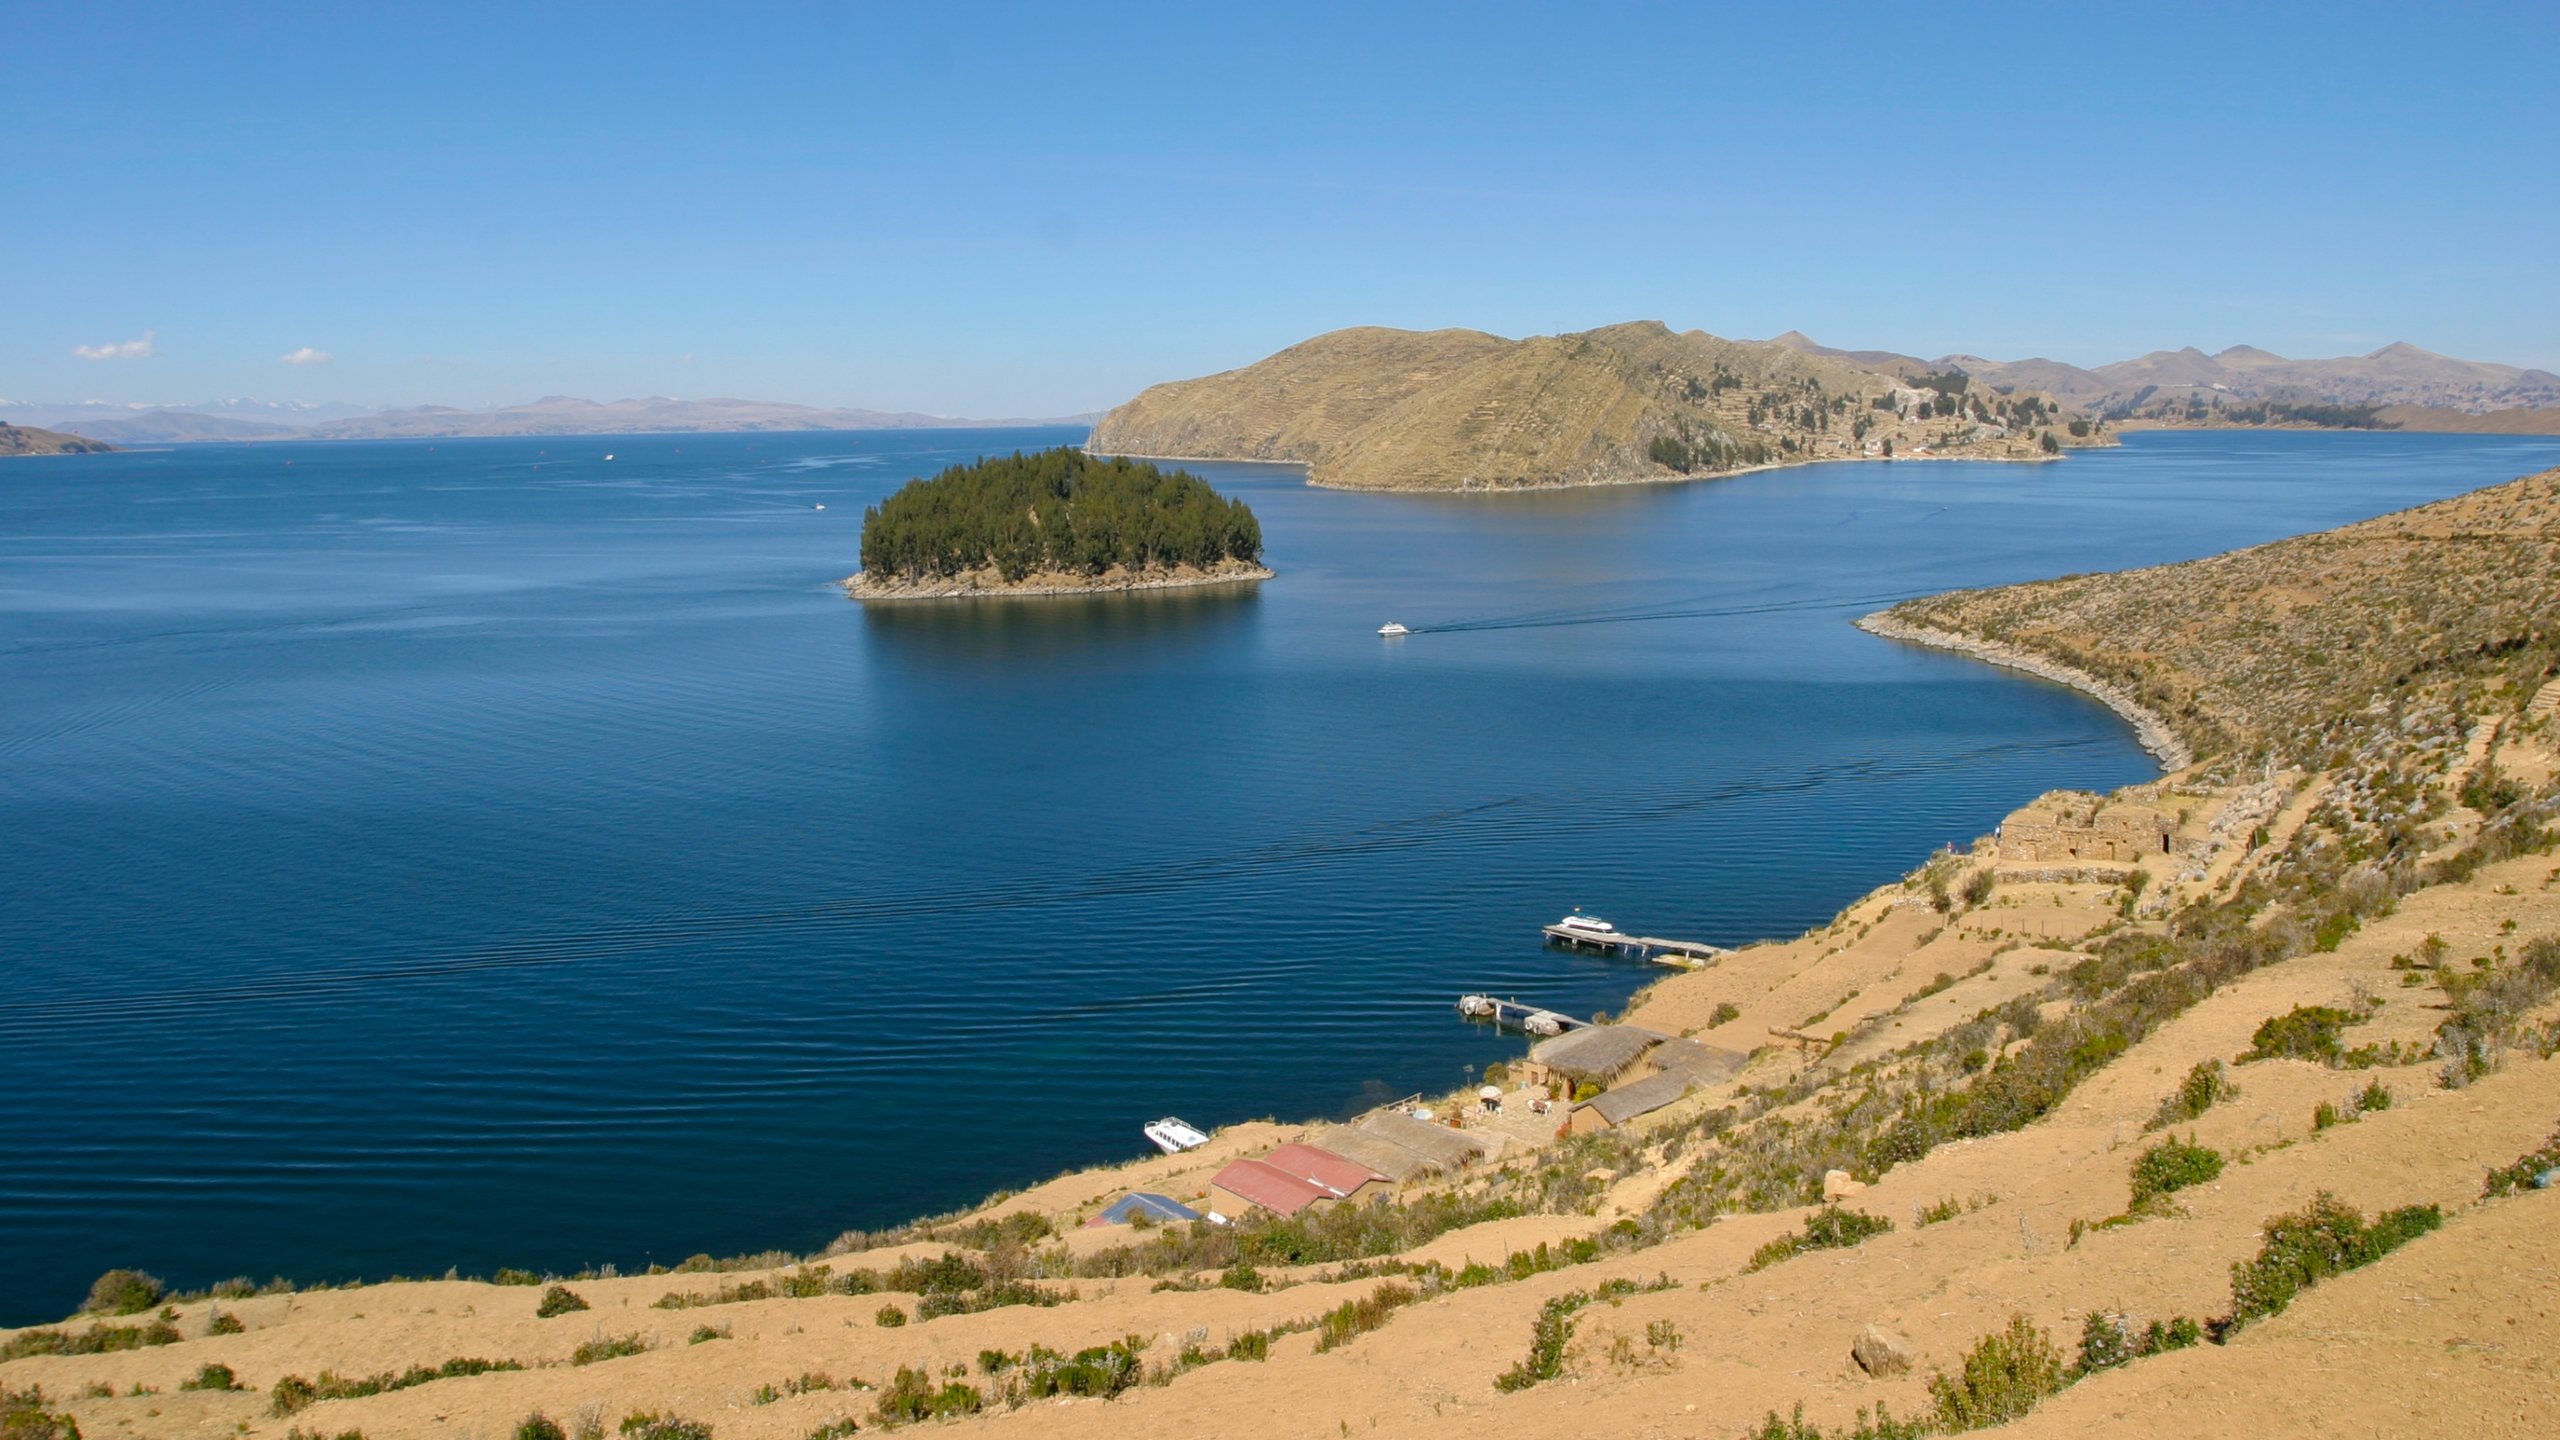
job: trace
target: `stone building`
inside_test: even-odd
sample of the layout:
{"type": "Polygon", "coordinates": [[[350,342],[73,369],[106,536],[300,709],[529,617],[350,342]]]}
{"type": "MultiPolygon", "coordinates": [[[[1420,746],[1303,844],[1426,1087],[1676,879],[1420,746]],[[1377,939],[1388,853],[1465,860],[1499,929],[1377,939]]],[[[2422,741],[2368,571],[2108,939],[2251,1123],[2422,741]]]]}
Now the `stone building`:
{"type": "Polygon", "coordinates": [[[2042,865],[2129,865],[2145,857],[2172,853],[2175,843],[2173,819],[2153,806],[2124,802],[2108,803],[2095,796],[2063,791],[2050,793],[2005,819],[1997,834],[1998,863],[2003,866],[2042,865]]]}

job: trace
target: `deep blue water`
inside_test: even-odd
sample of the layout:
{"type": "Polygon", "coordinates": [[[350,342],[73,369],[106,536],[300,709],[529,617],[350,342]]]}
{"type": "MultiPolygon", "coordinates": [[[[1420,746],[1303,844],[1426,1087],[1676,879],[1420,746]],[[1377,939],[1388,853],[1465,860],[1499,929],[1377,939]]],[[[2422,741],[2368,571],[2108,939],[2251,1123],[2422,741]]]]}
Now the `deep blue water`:
{"type": "Polygon", "coordinates": [[[1454,996],[1484,987],[1582,1012],[1619,1006],[1647,969],[1542,950],[1535,927],[1576,904],[1653,932],[1729,941],[1794,932],[2047,787],[2125,784],[2154,772],[2116,718],[2057,687],[1865,637],[1847,622],[1886,600],[1947,587],[2172,560],[2342,522],[2560,463],[2560,442],[2327,434],[2155,434],[2057,465],[1839,464],[1687,485],[1497,497],[1399,497],[1314,491],[1278,467],[1195,466],[1258,510],[1280,578],[1255,591],[863,608],[841,598],[864,504],[909,478],[986,450],[1080,438],[1069,432],[901,433],[209,447],[0,464],[0,1324],[61,1315],[107,1265],[138,1264],[190,1285],[238,1273],[316,1278],[622,1263],[818,1243],[1139,1148],[1144,1119],[1315,1115],[1437,1086],[1517,1047],[1455,1020],[1454,996]],[[1372,631],[1392,617],[1424,632],[1390,645],[1372,631]]]}

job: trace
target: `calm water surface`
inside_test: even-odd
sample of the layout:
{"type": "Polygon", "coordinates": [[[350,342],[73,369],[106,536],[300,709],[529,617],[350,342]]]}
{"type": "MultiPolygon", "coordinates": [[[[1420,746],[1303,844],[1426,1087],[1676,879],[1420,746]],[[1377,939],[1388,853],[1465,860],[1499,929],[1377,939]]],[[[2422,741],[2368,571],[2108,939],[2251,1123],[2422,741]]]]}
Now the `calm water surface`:
{"type": "Polygon", "coordinates": [[[1576,904],[1650,931],[1730,942],[1796,931],[2046,787],[2113,787],[2154,773],[2121,722],[2057,687],[1865,637],[1847,622],[1887,600],[1948,587],[2172,560],[2350,520],[2560,463],[2555,442],[2395,435],[2159,434],[2057,465],[1839,464],[1690,485],[1476,499],[1325,493],[1277,467],[1197,466],[1258,510],[1280,578],[1257,591],[865,608],[840,598],[865,502],[956,459],[1080,436],[1028,430],[215,447],[0,464],[0,1324],[59,1316],[105,1266],[136,1263],[191,1286],[236,1273],[321,1278],[617,1263],[816,1244],[1140,1147],[1141,1121],[1321,1115],[1464,1079],[1519,1046],[1455,1020],[1457,993],[1492,988],[1580,1012],[1621,1005],[1646,968],[1543,951],[1535,927],[1576,904]]]}

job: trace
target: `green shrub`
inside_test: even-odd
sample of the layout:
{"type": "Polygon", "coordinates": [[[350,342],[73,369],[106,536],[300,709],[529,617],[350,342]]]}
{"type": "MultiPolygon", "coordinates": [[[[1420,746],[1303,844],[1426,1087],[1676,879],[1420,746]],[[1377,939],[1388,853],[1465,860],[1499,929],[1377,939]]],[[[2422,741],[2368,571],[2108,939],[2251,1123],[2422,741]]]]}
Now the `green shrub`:
{"type": "Polygon", "coordinates": [[[1317,1349],[1320,1354],[1348,1343],[1358,1336],[1383,1326],[1394,1311],[1421,1298],[1420,1292],[1410,1286],[1390,1282],[1379,1285],[1369,1296],[1349,1301],[1322,1316],[1319,1321],[1317,1349]]]}
{"type": "Polygon", "coordinates": [[[977,1413],[983,1408],[983,1398],[978,1389],[954,1380],[936,1388],[932,1377],[924,1370],[902,1366],[875,1402],[880,1423],[890,1426],[930,1419],[950,1418],[977,1413]]]}
{"type": "Polygon", "coordinates": [[[111,1269],[100,1275],[93,1283],[83,1307],[86,1313],[123,1317],[141,1313],[158,1307],[167,1291],[161,1280],[144,1272],[131,1269],[111,1269]]]}
{"type": "Polygon", "coordinates": [[[1106,1399],[1114,1398],[1138,1383],[1143,1374],[1143,1356],[1149,1341],[1143,1336],[1131,1336],[1109,1346],[1091,1347],[1068,1357],[1035,1344],[1020,1362],[1013,1384],[1026,1401],[1065,1395],[1106,1399]]]}
{"type": "Polygon", "coordinates": [[[625,1417],[619,1427],[619,1433],[628,1440],[712,1440],[713,1428],[706,1423],[655,1412],[633,1412],[625,1417]]]}
{"type": "Polygon", "coordinates": [[[1951,1433],[1999,1425],[2023,1416],[2066,1383],[2062,1357],[2048,1335],[2022,1315],[2015,1315],[2004,1331],[1983,1337],[1967,1354],[1960,1375],[1950,1376],[1941,1371],[1928,1382],[1941,1426],[1951,1433]]]}
{"type": "Polygon", "coordinates": [[[40,1355],[83,1355],[121,1352],[177,1343],[184,1338],[174,1326],[156,1319],[145,1326],[111,1326],[93,1323],[87,1330],[75,1334],[53,1329],[24,1330],[0,1343],[0,1362],[40,1355]]]}
{"type": "Polygon", "coordinates": [[[189,1391],[214,1391],[229,1392],[243,1389],[230,1367],[216,1363],[207,1363],[202,1366],[193,1378],[180,1382],[179,1389],[189,1391]]]}
{"type": "Polygon", "coordinates": [[[1850,1429],[1827,1433],[1804,1419],[1802,1405],[1798,1403],[1791,1418],[1783,1418],[1771,1410],[1759,1427],[1747,1433],[1743,1440],[1922,1440],[1933,1433],[1933,1426],[1927,1420],[1895,1421],[1885,1407],[1878,1405],[1872,1419],[1862,1407],[1850,1429]]]}
{"type": "Polygon", "coordinates": [[[2556,1132],[2543,1146],[2522,1156],[2512,1164],[2490,1172],[2485,1178],[2481,1198],[2486,1199],[2512,1195],[2526,1189],[2539,1188],[2544,1174],[2560,1169],[2560,1132],[2556,1132]]]}
{"type": "Polygon", "coordinates": [[[2172,1139],[2143,1152],[2132,1165],[2130,1174],[2132,1195],[2129,1212],[2140,1213],[2175,1191],[2218,1178],[2225,1164],[2222,1156],[2212,1148],[2172,1139]]]}
{"type": "Polygon", "coordinates": [[[206,1335],[210,1337],[244,1333],[246,1327],[235,1315],[218,1310],[214,1310],[209,1313],[206,1335]]]}
{"type": "Polygon", "coordinates": [[[1915,1219],[1915,1228],[1921,1228],[1957,1218],[1965,1213],[1962,1202],[1950,1195],[1919,1210],[1915,1219]]]}
{"type": "Polygon", "coordinates": [[[590,1309],[589,1303],[565,1286],[554,1284],[545,1291],[536,1309],[537,1318],[551,1318],[561,1315],[590,1309]]]}
{"type": "Polygon", "coordinates": [[[842,1418],[822,1425],[810,1431],[804,1440],[844,1440],[859,1433],[859,1425],[852,1418],[842,1418]]]}
{"type": "Polygon", "coordinates": [[[2250,1050],[2241,1058],[2245,1061],[2292,1057],[2332,1065],[2344,1056],[2339,1034],[2345,1026],[2358,1023],[2365,1017],[2331,1006],[2302,1006],[2263,1022],[2254,1033],[2250,1050]]]}
{"type": "Polygon", "coordinates": [[[2134,1359],[2192,1346],[2200,1341],[2204,1332],[2198,1322],[2183,1316],[2137,1328],[2130,1317],[2091,1311],[2084,1320],[2077,1371],[2080,1376],[2124,1364],[2134,1359]]]}
{"type": "Polygon", "coordinates": [[[1268,1360],[1274,1335],[1269,1330],[1252,1330],[1232,1337],[1226,1348],[1226,1357],[1232,1360],[1258,1362],[1268,1360]]]}
{"type": "Polygon", "coordinates": [[[1742,1012],[1737,1005],[1729,1001],[1717,1003],[1711,1014],[1708,1028],[1715,1028],[1740,1017],[1742,1012]]]}
{"type": "Polygon", "coordinates": [[[688,1344],[698,1344],[716,1340],[731,1338],[727,1328],[702,1325],[696,1328],[689,1337],[688,1344]]]}
{"type": "Polygon", "coordinates": [[[569,1362],[574,1366],[581,1366],[639,1354],[648,1350],[650,1345],[647,1339],[635,1333],[617,1337],[604,1337],[583,1342],[573,1350],[569,1362]]]}
{"type": "Polygon", "coordinates": [[[456,1357],[437,1367],[415,1366],[401,1373],[383,1372],[371,1376],[349,1377],[324,1370],[315,1381],[293,1374],[278,1380],[270,1388],[271,1413],[279,1417],[291,1415],[319,1401],[359,1398],[416,1387],[439,1380],[499,1372],[516,1372],[526,1368],[519,1362],[456,1357]]]}
{"type": "Polygon", "coordinates": [[[2145,1129],[2154,1130],[2198,1118],[2215,1104],[2235,1097],[2239,1093],[2228,1077],[2223,1061],[2216,1059],[2198,1063],[2170,1096],[2164,1101],[2145,1129]]]}
{"type": "Polygon", "coordinates": [[[1808,1250],[1851,1247],[1866,1239],[1892,1230],[1891,1221],[1827,1204],[1808,1219],[1802,1234],[1783,1236],[1761,1247],[1753,1254],[1747,1268],[1754,1272],[1808,1250]]]}
{"type": "Polygon", "coordinates": [[[71,1415],[49,1409],[47,1399],[41,1387],[32,1386],[23,1392],[0,1386],[0,1436],[8,1440],[81,1440],[78,1425],[71,1415]]]}
{"type": "Polygon", "coordinates": [[[537,1411],[526,1416],[516,1427],[513,1433],[513,1440],[569,1440],[568,1433],[561,1425],[544,1414],[537,1411]]]}
{"type": "Polygon", "coordinates": [[[888,1304],[881,1307],[875,1314],[875,1324],[882,1328],[891,1328],[902,1327],[908,1323],[908,1315],[895,1304],[888,1304]]]}
{"type": "Polygon", "coordinates": [[[2412,1206],[2388,1212],[2367,1225],[2360,1213],[2323,1191],[2304,1210],[2276,1217],[2268,1222],[2259,1255],[2232,1266],[2232,1314],[2217,1323],[2220,1334],[2227,1334],[2252,1320],[2282,1312],[2300,1291],[2332,1276],[2367,1265],[2443,1223],[2435,1205],[2412,1206]]]}
{"type": "Polygon", "coordinates": [[[1266,1287],[1265,1279],[1257,1269],[1248,1262],[1239,1261],[1223,1273],[1218,1283],[1221,1287],[1251,1293],[1258,1293],[1266,1287]]]}
{"type": "Polygon", "coordinates": [[[500,1268],[491,1279],[491,1283],[502,1286],[519,1286],[530,1287],[542,1283],[542,1277],[533,1272],[512,1268],[500,1268]]]}

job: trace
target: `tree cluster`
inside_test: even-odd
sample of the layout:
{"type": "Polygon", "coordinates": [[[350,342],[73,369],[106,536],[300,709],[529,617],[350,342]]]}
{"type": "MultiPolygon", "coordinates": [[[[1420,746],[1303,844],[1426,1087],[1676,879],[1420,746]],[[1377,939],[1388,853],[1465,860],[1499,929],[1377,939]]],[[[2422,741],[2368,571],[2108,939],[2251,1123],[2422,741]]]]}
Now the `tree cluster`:
{"type": "Polygon", "coordinates": [[[866,573],[914,581],[991,568],[1011,582],[1037,571],[1099,576],[1117,566],[1136,571],[1183,566],[1209,568],[1228,560],[1256,563],[1263,544],[1258,522],[1245,504],[1222,497],[1192,473],[1125,459],[1096,459],[1071,446],[984,459],[909,484],[866,512],[861,541],[861,564],[866,573]]]}

